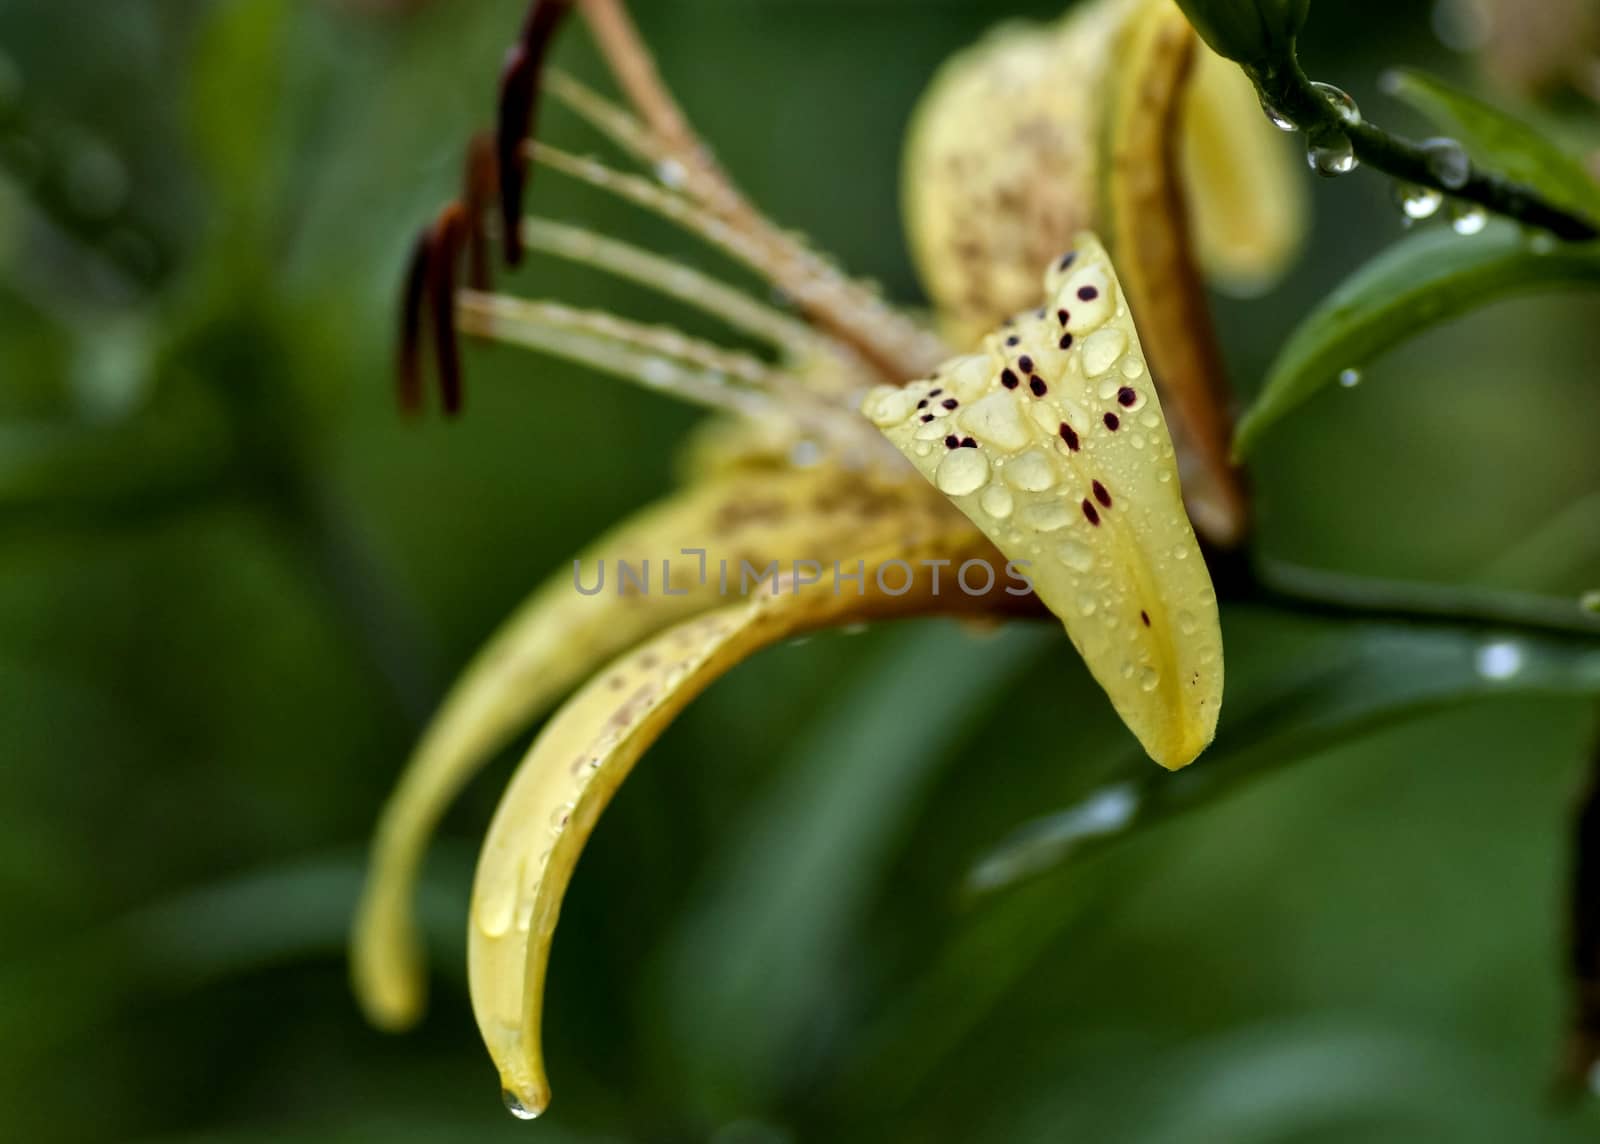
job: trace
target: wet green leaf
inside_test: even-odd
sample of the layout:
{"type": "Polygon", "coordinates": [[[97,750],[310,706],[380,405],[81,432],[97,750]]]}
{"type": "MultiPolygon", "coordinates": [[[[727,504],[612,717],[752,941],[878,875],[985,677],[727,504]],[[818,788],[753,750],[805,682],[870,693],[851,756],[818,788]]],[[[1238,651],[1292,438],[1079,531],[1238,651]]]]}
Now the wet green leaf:
{"type": "Polygon", "coordinates": [[[1119,775],[1074,805],[1030,822],[972,866],[968,888],[981,894],[1066,865],[1109,841],[1128,837],[1146,825],[1203,805],[1255,777],[1419,714],[1486,697],[1520,694],[1578,696],[1600,694],[1600,641],[1591,636],[1505,632],[1490,626],[1391,622],[1308,621],[1271,609],[1249,608],[1259,618],[1277,614],[1296,647],[1297,669],[1252,673],[1232,688],[1215,743],[1192,767],[1176,775],[1153,774],[1130,756],[1119,775]]]}
{"type": "Polygon", "coordinates": [[[1240,423],[1234,450],[1248,455],[1271,425],[1350,369],[1362,369],[1378,356],[1425,329],[1511,295],[1564,288],[1592,288],[1600,284],[1600,249],[1595,244],[1543,246],[1509,226],[1494,226],[1474,238],[1464,238],[1448,231],[1428,231],[1397,243],[1346,279],[1295,329],[1269,369],[1261,392],[1240,423]]]}
{"type": "Polygon", "coordinates": [[[671,952],[670,1004],[676,1053],[692,1063],[713,1100],[757,1108],[786,1082],[797,1037],[827,1009],[851,940],[888,872],[897,839],[917,812],[928,781],[951,756],[950,744],[975,722],[1037,650],[1056,638],[1043,625],[1013,626],[950,657],[951,629],[940,623],[898,635],[864,666],[838,705],[820,714],[812,732],[796,743],[768,797],[749,811],[680,931],[671,952]]]}
{"type": "Polygon", "coordinates": [[[1537,128],[1503,110],[1428,75],[1408,70],[1395,70],[1384,77],[1385,90],[1435,123],[1439,128],[1463,143],[1470,153],[1500,174],[1531,186],[1556,203],[1593,219],[1600,219],[1600,187],[1579,161],[1537,128]]]}

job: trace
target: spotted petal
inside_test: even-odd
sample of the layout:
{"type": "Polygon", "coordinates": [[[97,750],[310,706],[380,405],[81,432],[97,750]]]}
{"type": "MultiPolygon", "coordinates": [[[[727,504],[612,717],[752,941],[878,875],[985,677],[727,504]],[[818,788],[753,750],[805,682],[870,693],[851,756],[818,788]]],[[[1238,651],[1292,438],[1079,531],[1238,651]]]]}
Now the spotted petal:
{"type": "Polygon", "coordinates": [[[1173,769],[1191,762],[1213,737],[1222,694],[1223,670],[1216,598],[1184,508],[1172,446],[1128,307],[1109,259],[1099,241],[1087,233],[1044,276],[1045,306],[1008,321],[977,353],[949,361],[927,380],[872,390],[862,409],[894,445],[1013,561],[1027,561],[1036,593],[1057,616],[1128,726],[1156,762],[1173,769]]]}
{"type": "Polygon", "coordinates": [[[586,590],[594,587],[597,564],[608,564],[613,578],[598,595],[581,594],[574,585],[574,572],[563,570],[538,590],[492,639],[456,684],[413,755],[379,821],[368,882],[358,912],[352,951],[355,988],[371,1020],[385,1028],[405,1027],[420,1016],[426,994],[423,955],[412,910],[415,885],[428,840],[448,803],[483,764],[565,692],[610,657],[669,625],[715,605],[721,560],[765,568],[771,560],[828,559],[958,516],[921,482],[825,468],[807,470],[730,468],[633,517],[600,539],[579,562],[586,590]],[[619,591],[618,562],[650,565],[656,578],[648,591],[619,591]],[[670,565],[672,592],[663,589],[664,560],[670,565]],[[704,549],[704,558],[683,552],[704,549]]]}
{"type": "MultiPolygon", "coordinates": [[[[918,529],[887,546],[860,556],[866,572],[861,587],[826,581],[803,588],[791,579],[778,581],[776,591],[759,590],[746,601],[713,611],[668,630],[603,670],[552,718],[518,769],[495,814],[478,866],[469,931],[469,985],[480,1031],[500,1073],[508,1107],[521,1116],[537,1115],[549,1101],[540,1038],[543,991],[550,944],[564,893],[582,849],[606,805],[639,757],[694,697],[753,651],[801,631],[834,623],[896,615],[997,606],[997,601],[933,588],[930,577],[911,577],[909,591],[893,595],[908,578],[890,562],[996,560],[994,550],[976,529],[958,519],[918,529]]],[[[999,605],[1017,601],[995,589],[999,605]]]]}

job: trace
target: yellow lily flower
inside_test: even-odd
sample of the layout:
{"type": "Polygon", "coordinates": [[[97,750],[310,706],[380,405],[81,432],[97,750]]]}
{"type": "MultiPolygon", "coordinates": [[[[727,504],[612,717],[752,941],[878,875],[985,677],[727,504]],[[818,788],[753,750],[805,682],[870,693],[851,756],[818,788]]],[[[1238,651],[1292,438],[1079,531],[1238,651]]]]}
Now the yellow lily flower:
{"type": "Polygon", "coordinates": [[[912,615],[986,616],[1054,612],[1130,729],[1161,766],[1186,766],[1213,737],[1224,679],[1216,601],[1189,517],[1218,542],[1232,542],[1244,527],[1243,496],[1228,459],[1227,399],[1198,267],[1237,284],[1267,279],[1292,251],[1301,218],[1288,168],[1240,75],[1210,58],[1170,0],[1095,0],[1054,25],[1009,28],[952,62],[936,81],[913,127],[904,174],[911,246],[938,313],[938,333],[761,216],[716,165],[665,88],[619,0],[575,3],[631,107],[621,106],[541,64],[564,4],[536,3],[505,71],[499,135],[472,148],[465,195],[423,236],[407,282],[401,400],[413,408],[423,397],[419,337],[431,329],[446,409],[462,404],[455,333],[521,344],[590,365],[717,410],[689,450],[685,487],[616,528],[534,594],[485,648],[445,700],[382,814],[353,940],[355,990],[374,1023],[402,1028],[421,1013],[425,979],[411,902],[426,843],[446,804],[483,763],[580,682],[533,743],[499,805],[479,860],[468,933],[472,1004],[512,1112],[535,1116],[549,1101],[538,1030],[548,949],[565,887],[598,816],[640,755],[694,696],[757,648],[819,626],[912,615]],[[495,190],[508,263],[530,251],[591,264],[697,306],[773,352],[765,358],[603,313],[489,292],[487,219],[495,190]],[[575,226],[520,214],[530,169],[556,171],[663,216],[767,279],[794,307],[783,312],[683,265],[575,226]],[[633,176],[529,138],[537,94],[566,105],[655,177],[633,176]],[[456,261],[465,255],[472,289],[456,288],[456,261]]]}

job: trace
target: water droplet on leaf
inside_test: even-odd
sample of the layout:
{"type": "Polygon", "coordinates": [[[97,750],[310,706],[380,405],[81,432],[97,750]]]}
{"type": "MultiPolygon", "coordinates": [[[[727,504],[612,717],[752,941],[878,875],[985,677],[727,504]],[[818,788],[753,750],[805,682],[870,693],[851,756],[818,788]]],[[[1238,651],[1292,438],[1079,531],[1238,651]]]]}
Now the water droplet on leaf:
{"type": "Polygon", "coordinates": [[[1352,388],[1359,384],[1362,379],[1362,374],[1358,369],[1352,368],[1346,368],[1340,372],[1338,380],[1341,386],[1347,388],[1352,388]]]}
{"type": "Polygon", "coordinates": [[[1497,681],[1511,678],[1520,671],[1523,661],[1523,653],[1520,645],[1507,639],[1482,645],[1477,654],[1476,661],[1477,672],[1484,678],[1497,681]]]}

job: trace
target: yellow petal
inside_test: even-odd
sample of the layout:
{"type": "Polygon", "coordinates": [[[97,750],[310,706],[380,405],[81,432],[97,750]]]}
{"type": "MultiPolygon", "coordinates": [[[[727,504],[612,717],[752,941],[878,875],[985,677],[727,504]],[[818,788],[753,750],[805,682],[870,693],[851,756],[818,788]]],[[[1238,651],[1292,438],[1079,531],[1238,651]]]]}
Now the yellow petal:
{"type": "Polygon", "coordinates": [[[1107,255],[1095,237],[1086,234],[1045,275],[1043,308],[1017,317],[987,339],[983,351],[945,363],[931,379],[871,391],[862,409],[896,447],[1012,560],[1027,561],[1036,593],[1058,617],[1123,719],[1158,764],[1175,769],[1193,760],[1213,737],[1222,694],[1223,670],[1216,598],[1182,502],[1173,449],[1128,306],[1107,255]]]}
{"type": "Polygon", "coordinates": [[[611,577],[600,595],[585,595],[576,590],[573,571],[565,568],[539,589],[491,640],[455,685],[411,758],[378,823],[368,880],[358,911],[351,947],[354,988],[370,1020],[384,1028],[401,1028],[417,1020],[424,1005],[426,977],[413,911],[415,884],[428,841],[445,807],[482,765],[562,694],[607,659],[656,631],[716,604],[722,559],[737,584],[741,559],[760,569],[772,560],[827,559],[957,514],[919,482],[820,468],[812,470],[741,470],[695,486],[629,520],[598,541],[580,562],[584,587],[594,587],[597,564],[604,561],[611,577]],[[652,566],[651,591],[618,592],[618,561],[652,566]],[[673,595],[661,590],[662,560],[670,561],[673,595]],[[705,583],[701,583],[701,557],[682,554],[683,549],[705,549],[705,583]]]}
{"type": "Polygon", "coordinates": [[[1208,278],[1224,292],[1247,296],[1261,293],[1277,280],[1299,251],[1307,230],[1307,183],[1290,139],[1271,125],[1260,108],[1255,89],[1242,70],[1201,44],[1197,48],[1182,112],[1182,178],[1198,259],[1208,278]]]}
{"type": "MultiPolygon", "coordinates": [[[[598,818],[637,759],[697,694],[753,651],[803,630],[849,620],[983,606],[981,601],[950,590],[930,596],[931,580],[921,575],[902,596],[880,591],[875,570],[894,561],[996,559],[991,545],[965,521],[925,527],[880,550],[862,555],[866,571],[861,595],[851,583],[837,591],[831,578],[802,590],[781,581],[777,594],[759,591],[747,600],[680,624],[605,668],[553,717],[521,763],[496,812],[481,855],[474,889],[468,948],[470,990],[479,1029],[499,1072],[508,1107],[519,1116],[538,1115],[550,1101],[539,1034],[549,945],[572,870],[598,818]]],[[[905,580],[898,570],[887,571],[891,592],[905,580]]]]}
{"type": "Polygon", "coordinates": [[[952,345],[970,348],[1005,315],[1035,302],[1039,270],[1081,230],[1094,227],[1100,162],[1100,131],[1110,51],[1134,0],[1100,0],[1076,7],[1066,19],[1045,25],[1020,22],[1005,23],[943,65],[920,102],[908,133],[902,173],[902,209],[912,257],[952,345]]]}
{"type": "Polygon", "coordinates": [[[1103,214],[1108,220],[1127,298],[1149,350],[1150,364],[1172,415],[1174,437],[1189,465],[1185,470],[1190,511],[1201,531],[1223,544],[1236,543],[1246,527],[1246,506],[1241,480],[1231,461],[1231,398],[1202,280],[1195,260],[1180,178],[1179,143],[1186,80],[1200,40],[1172,0],[1152,0],[1128,26],[1118,53],[1123,66],[1116,72],[1106,126],[1110,159],[1104,179],[1103,214]]]}

